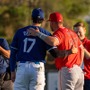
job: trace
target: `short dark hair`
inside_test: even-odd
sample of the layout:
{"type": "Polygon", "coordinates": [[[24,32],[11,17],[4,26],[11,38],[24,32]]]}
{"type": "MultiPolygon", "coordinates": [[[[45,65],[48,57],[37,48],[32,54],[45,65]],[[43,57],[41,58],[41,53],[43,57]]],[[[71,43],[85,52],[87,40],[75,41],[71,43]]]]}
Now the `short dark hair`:
{"type": "Polygon", "coordinates": [[[33,23],[41,23],[45,20],[40,18],[35,17],[37,18],[33,17],[32,18],[33,23]]]}

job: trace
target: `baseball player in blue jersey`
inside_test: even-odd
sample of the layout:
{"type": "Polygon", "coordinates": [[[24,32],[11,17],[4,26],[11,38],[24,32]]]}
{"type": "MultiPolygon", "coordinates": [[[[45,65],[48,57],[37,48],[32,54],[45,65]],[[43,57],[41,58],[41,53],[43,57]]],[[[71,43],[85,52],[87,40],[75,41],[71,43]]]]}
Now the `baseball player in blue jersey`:
{"type": "Polygon", "coordinates": [[[49,32],[44,29],[40,27],[42,22],[44,19],[44,15],[43,11],[39,8],[38,9],[34,9],[32,12],[32,18],[33,24],[29,26],[22,28],[18,30],[17,31],[10,46],[11,47],[10,64],[11,73],[11,77],[14,82],[15,79],[14,86],[14,90],[44,90],[45,82],[44,66],[45,60],[46,51],[49,51],[53,49],[55,47],[52,47],[48,45],[37,37],[31,36],[30,35],[29,30],[27,29],[32,28],[37,28],[37,27],[39,28],[41,32],[45,33],[47,35],[52,35],[49,32]],[[16,64],[17,62],[17,66],[16,75],[15,73],[16,64]]]}
{"type": "Polygon", "coordinates": [[[9,72],[8,74],[7,69],[9,65],[10,51],[8,43],[6,40],[7,39],[1,38],[0,39],[0,90],[13,90],[13,84],[11,80],[10,79],[9,72]]]}
{"type": "Polygon", "coordinates": [[[17,31],[10,46],[11,48],[10,62],[11,76],[12,80],[14,83],[14,90],[44,90],[45,82],[45,74],[44,65],[45,61],[46,51],[49,51],[55,58],[56,56],[56,55],[53,50],[55,50],[53,49],[57,47],[54,47],[50,46],[44,42],[44,41],[37,37],[31,36],[30,35],[29,29],[32,28],[36,29],[38,27],[40,31],[41,32],[47,35],[52,35],[49,32],[42,28],[41,27],[41,23],[43,22],[44,18],[44,14],[42,10],[43,9],[37,8],[32,11],[32,18],[33,24],[29,26],[22,28],[18,30],[17,31]],[[17,64],[17,69],[16,67],[17,64]]]}

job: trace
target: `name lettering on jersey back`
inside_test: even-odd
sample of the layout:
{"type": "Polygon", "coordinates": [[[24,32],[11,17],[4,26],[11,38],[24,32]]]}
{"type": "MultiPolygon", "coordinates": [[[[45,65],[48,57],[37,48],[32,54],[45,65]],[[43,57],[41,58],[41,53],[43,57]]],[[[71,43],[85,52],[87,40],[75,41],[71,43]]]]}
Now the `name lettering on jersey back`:
{"type": "Polygon", "coordinates": [[[28,29],[27,31],[25,31],[23,32],[24,36],[30,36],[30,33],[28,29]]]}
{"type": "Polygon", "coordinates": [[[67,32],[67,36],[68,35],[70,39],[69,38],[69,43],[70,47],[73,45],[77,47],[78,45],[77,41],[78,43],[78,38],[77,37],[73,37],[73,33],[71,32],[67,32]]]}
{"type": "Polygon", "coordinates": [[[70,47],[73,45],[77,47],[78,45],[77,40],[78,42],[77,38],[73,38],[73,41],[72,38],[71,39],[70,37],[69,42],[70,47]]]}

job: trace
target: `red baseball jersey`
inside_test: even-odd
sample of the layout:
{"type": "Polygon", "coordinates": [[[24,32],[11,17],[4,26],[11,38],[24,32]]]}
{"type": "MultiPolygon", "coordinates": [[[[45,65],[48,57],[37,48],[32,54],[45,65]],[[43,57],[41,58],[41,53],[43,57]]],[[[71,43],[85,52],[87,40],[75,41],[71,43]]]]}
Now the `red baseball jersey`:
{"type": "MultiPolygon", "coordinates": [[[[88,59],[84,57],[84,69],[85,75],[85,79],[90,79],[90,59],[88,59]]],[[[89,40],[86,38],[84,38],[84,40],[82,42],[84,46],[87,50],[89,53],[90,51],[90,40],[89,40]]]]}
{"type": "MultiPolygon", "coordinates": [[[[79,49],[80,47],[81,43],[82,44],[75,32],[64,27],[63,27],[61,28],[60,28],[56,31],[54,32],[53,36],[57,38],[59,41],[59,45],[57,46],[59,50],[67,50],[71,49],[71,48],[73,45],[78,48],[79,51],[81,49],[79,49]]],[[[80,65],[81,64],[80,53],[81,52],[79,52],[75,54],[70,54],[70,55],[64,58],[56,58],[55,63],[57,68],[60,69],[63,67],[68,67],[69,68],[73,66],[75,64],[76,65],[80,65]]]]}

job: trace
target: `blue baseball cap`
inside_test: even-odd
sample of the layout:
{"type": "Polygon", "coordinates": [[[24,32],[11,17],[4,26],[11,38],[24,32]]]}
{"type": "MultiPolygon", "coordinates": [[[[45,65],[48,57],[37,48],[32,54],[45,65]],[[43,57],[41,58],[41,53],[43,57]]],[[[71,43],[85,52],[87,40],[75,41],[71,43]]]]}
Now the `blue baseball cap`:
{"type": "Polygon", "coordinates": [[[42,9],[40,8],[35,8],[34,10],[33,8],[32,15],[33,18],[44,19],[44,13],[42,9]]]}

